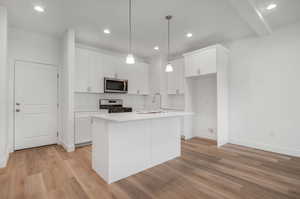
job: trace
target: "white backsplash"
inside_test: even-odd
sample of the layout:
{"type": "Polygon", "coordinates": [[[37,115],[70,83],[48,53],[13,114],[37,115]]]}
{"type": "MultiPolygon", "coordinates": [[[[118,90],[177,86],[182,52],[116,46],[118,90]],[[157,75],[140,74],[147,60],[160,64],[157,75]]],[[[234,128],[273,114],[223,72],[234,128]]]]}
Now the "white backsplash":
{"type": "Polygon", "coordinates": [[[134,111],[135,110],[138,110],[145,109],[145,96],[134,95],[122,94],[103,94],[83,93],[75,93],[74,98],[74,110],[77,112],[85,111],[90,112],[98,111],[99,109],[99,99],[122,99],[123,101],[123,106],[126,107],[132,107],[134,111]]]}
{"type": "Polygon", "coordinates": [[[184,110],[185,103],[184,100],[184,95],[168,95],[167,100],[168,108],[173,109],[184,110]]]}

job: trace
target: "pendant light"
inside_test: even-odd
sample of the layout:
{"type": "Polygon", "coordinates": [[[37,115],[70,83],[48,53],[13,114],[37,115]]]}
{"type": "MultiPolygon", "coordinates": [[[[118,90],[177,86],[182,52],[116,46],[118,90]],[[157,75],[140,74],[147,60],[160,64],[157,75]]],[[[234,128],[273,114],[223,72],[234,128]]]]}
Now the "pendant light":
{"type": "Polygon", "coordinates": [[[166,19],[168,22],[168,53],[167,58],[168,64],[166,65],[165,72],[173,72],[173,67],[170,62],[170,21],[172,18],[171,14],[170,16],[169,14],[167,17],[166,15],[166,19]]]}
{"type": "Polygon", "coordinates": [[[128,54],[129,53],[126,58],[126,63],[129,64],[135,64],[135,59],[132,53],[132,11],[131,13],[132,7],[132,0],[129,0],[129,50],[128,54]]]}

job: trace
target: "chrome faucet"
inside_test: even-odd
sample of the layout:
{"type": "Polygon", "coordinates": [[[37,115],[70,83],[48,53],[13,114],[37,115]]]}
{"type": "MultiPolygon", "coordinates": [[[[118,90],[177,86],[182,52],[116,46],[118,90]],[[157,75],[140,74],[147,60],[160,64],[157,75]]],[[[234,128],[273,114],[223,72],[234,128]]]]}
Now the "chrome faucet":
{"type": "Polygon", "coordinates": [[[160,98],[159,110],[160,109],[162,109],[162,95],[160,93],[156,93],[153,95],[152,102],[152,103],[156,103],[156,96],[159,96],[160,98]]]}

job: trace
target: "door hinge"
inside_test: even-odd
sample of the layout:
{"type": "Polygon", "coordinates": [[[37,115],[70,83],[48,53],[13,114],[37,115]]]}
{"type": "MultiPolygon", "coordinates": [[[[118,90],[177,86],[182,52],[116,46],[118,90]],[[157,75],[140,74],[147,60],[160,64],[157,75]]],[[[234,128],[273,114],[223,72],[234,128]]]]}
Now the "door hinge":
{"type": "Polygon", "coordinates": [[[57,138],[59,136],[59,132],[57,132],[57,138]]]}
{"type": "Polygon", "coordinates": [[[59,108],[59,104],[57,104],[57,108],[59,108]]]}
{"type": "Polygon", "coordinates": [[[59,74],[57,74],[57,78],[59,78],[59,74]]]}

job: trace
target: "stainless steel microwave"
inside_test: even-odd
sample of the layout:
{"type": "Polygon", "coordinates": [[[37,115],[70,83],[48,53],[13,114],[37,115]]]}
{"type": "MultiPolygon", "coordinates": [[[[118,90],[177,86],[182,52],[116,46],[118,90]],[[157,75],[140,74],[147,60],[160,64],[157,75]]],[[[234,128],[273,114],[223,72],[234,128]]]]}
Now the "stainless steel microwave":
{"type": "Polygon", "coordinates": [[[104,78],[104,92],[107,93],[127,93],[128,91],[128,80],[117,79],[113,78],[104,78]]]}

